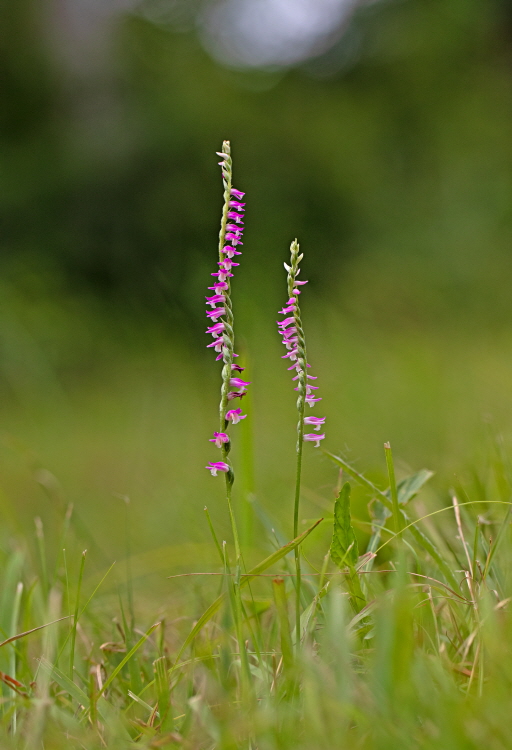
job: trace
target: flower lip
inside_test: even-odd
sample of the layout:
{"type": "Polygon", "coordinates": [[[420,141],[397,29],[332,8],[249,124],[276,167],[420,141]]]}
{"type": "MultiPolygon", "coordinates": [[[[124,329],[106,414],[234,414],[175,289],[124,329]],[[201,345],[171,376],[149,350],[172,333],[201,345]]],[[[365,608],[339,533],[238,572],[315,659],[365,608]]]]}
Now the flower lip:
{"type": "Polygon", "coordinates": [[[209,464],[204,468],[209,469],[213,477],[217,475],[217,471],[227,472],[231,469],[228,464],[224,462],[209,462],[209,464]]]}

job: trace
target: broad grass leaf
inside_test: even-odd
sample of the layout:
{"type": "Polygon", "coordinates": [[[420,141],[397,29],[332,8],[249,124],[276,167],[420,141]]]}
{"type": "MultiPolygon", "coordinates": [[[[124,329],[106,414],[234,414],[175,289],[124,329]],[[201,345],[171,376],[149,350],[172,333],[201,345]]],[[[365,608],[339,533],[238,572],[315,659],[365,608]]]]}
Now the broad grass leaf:
{"type": "MultiPolygon", "coordinates": [[[[449,565],[435,545],[426,534],[417,527],[414,521],[411,522],[404,510],[400,509],[403,516],[403,522],[408,528],[409,533],[413,536],[416,542],[430,555],[444,575],[452,588],[457,588],[459,584],[449,565]]],[[[348,475],[357,481],[364,487],[385,506],[388,510],[392,511],[392,504],[390,499],[386,494],[353,468],[350,464],[340,457],[335,455],[324,449],[323,452],[337,465],[344,469],[348,475]]]]}
{"type": "Polygon", "coordinates": [[[331,557],[338,567],[343,568],[344,566],[355,567],[359,557],[359,552],[357,540],[351,523],[350,506],[350,498],[351,486],[347,481],[343,486],[335,502],[333,535],[330,550],[331,557]]]}
{"type": "Polygon", "coordinates": [[[335,503],[333,536],[330,549],[331,558],[340,569],[348,568],[347,582],[352,606],[357,613],[367,604],[366,598],[362,590],[356,566],[359,559],[359,552],[357,540],[351,523],[350,504],[350,485],[347,481],[343,486],[335,503]]]}

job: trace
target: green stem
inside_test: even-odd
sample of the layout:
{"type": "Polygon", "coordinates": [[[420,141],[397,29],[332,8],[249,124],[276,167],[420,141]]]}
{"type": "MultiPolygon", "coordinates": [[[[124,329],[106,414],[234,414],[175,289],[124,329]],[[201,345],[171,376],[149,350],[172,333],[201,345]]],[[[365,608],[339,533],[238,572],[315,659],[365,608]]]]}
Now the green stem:
{"type": "Polygon", "coordinates": [[[235,553],[236,563],[237,567],[240,567],[241,555],[240,545],[239,541],[239,537],[235,518],[232,506],[231,497],[231,490],[232,484],[229,479],[228,475],[226,475],[226,492],[228,508],[232,530],[235,548],[235,553]]]}
{"type": "MultiPolygon", "coordinates": [[[[304,425],[304,411],[305,403],[303,398],[299,413],[298,433],[297,456],[296,479],[294,507],[294,538],[298,537],[300,493],[303,445],[304,425]]],[[[296,585],[296,600],[295,615],[296,637],[296,650],[299,651],[301,638],[300,633],[301,584],[300,546],[296,546],[295,551],[296,585]]]]}
{"type": "Polygon", "coordinates": [[[401,516],[398,498],[398,494],[395,475],[393,458],[390,443],[388,442],[384,444],[386,462],[390,486],[390,491],[392,502],[392,506],[394,519],[395,533],[399,535],[402,530],[401,516]]]}

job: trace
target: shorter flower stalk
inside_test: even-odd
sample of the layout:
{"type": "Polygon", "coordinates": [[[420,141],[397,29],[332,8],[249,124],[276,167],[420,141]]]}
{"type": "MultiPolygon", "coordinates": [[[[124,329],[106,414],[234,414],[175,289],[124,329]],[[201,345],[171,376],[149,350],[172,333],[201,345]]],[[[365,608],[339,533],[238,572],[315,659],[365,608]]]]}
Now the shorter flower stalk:
{"type": "MultiPolygon", "coordinates": [[[[313,442],[317,448],[326,434],[305,433],[305,425],[312,425],[318,432],[325,421],[325,417],[307,417],[304,415],[306,403],[311,407],[322,399],[313,394],[319,388],[308,381],[317,379],[306,371],[311,367],[307,362],[306,343],[302,325],[299,301],[300,288],[309,282],[297,279],[300,273],[299,264],[303,257],[299,252],[299,244],[296,239],[290,246],[290,265],[284,264],[288,277],[288,300],[279,313],[285,316],[283,320],[277,322],[278,329],[287,352],[282,358],[291,360],[290,370],[296,370],[292,381],[297,381],[297,386],[293,389],[298,393],[297,408],[299,416],[297,427],[298,438],[296,447],[297,459],[294,507],[294,537],[298,537],[299,525],[299,511],[303,442],[313,442]]],[[[300,648],[301,639],[300,618],[301,596],[301,579],[300,550],[296,546],[295,551],[296,579],[296,649],[300,648]]]]}

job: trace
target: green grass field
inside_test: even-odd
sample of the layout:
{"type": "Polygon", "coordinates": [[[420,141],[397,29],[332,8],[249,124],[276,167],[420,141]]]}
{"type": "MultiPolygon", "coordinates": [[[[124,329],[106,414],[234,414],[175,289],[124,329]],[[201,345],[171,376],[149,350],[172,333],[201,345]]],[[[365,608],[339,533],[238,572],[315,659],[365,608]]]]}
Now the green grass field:
{"type": "Polygon", "coordinates": [[[11,300],[4,305],[1,444],[2,576],[1,637],[5,640],[59,619],[56,623],[2,645],[2,747],[25,748],[341,748],[508,748],[512,740],[508,719],[512,656],[510,652],[510,473],[508,445],[512,351],[507,334],[486,329],[402,327],[341,316],[332,302],[315,300],[313,291],[305,307],[310,355],[321,383],[326,424],[325,449],[349,464],[342,467],[325,453],[306,445],[300,529],[303,534],[322,518],[303,543],[302,646],[298,650],[294,628],[294,565],[290,548],[278,551],[292,539],[295,404],[275,333],[275,313],[253,315],[240,301],[251,390],[250,417],[243,424],[232,460],[239,466],[233,499],[241,532],[245,572],[256,569],[256,577],[237,580],[222,478],[212,479],[203,467],[213,456],[208,440],[217,423],[218,367],[201,355],[203,340],[169,335],[164,326],[112,316],[84,301],[11,300]],[[415,494],[399,483],[410,525],[396,538],[394,516],[378,531],[379,501],[391,503],[383,443],[392,443],[398,483],[425,468],[436,472],[415,494]],[[329,559],[335,496],[346,479],[352,484],[351,513],[360,558],[345,546],[351,529],[338,529],[346,554],[329,559]],[[219,557],[203,508],[207,505],[220,546],[227,539],[227,557],[219,557]],[[372,560],[364,556],[369,545],[378,555],[372,560]],[[458,517],[453,508],[454,494],[460,504],[458,517]]]}

